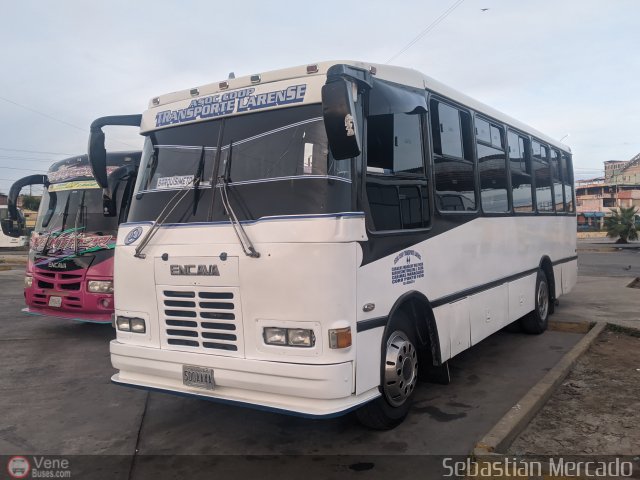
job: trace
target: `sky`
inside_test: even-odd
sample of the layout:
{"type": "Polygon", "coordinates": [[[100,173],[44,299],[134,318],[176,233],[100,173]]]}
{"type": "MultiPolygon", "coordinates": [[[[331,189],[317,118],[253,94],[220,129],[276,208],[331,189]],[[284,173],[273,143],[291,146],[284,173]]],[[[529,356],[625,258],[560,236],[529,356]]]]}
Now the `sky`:
{"type": "MultiPolygon", "coordinates": [[[[0,20],[0,174],[0,192],[6,193],[14,180],[30,174],[44,173],[52,162],[86,152],[89,123],[100,116],[141,113],[154,96],[226,79],[230,71],[239,76],[325,60],[346,59],[385,63],[414,68],[571,146],[577,178],[600,176],[605,160],[628,160],[640,151],[640,0],[462,0],[382,0],[267,1],[217,2],[202,0],[110,0],[103,2],[80,0],[3,2],[0,20]],[[451,13],[433,25],[448,9],[451,13]]],[[[143,142],[134,127],[112,127],[107,133],[109,150],[138,149],[143,142]]]]}

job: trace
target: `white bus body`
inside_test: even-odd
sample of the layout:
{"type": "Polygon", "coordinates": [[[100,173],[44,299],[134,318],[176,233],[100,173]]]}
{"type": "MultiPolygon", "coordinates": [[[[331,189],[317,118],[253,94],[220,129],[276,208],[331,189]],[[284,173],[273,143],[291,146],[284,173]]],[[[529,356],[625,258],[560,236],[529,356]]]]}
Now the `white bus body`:
{"type": "MultiPolygon", "coordinates": [[[[5,204],[0,207],[0,221],[2,221],[2,228],[0,228],[0,248],[19,247],[23,247],[27,245],[27,237],[24,231],[24,225],[20,226],[18,231],[9,231],[5,223],[9,219],[8,208],[5,204]]],[[[21,219],[22,223],[24,224],[24,219],[21,219]]]]}
{"type": "Polygon", "coordinates": [[[120,225],[115,256],[115,311],[118,337],[110,343],[115,383],[312,416],[333,416],[365,405],[362,421],[378,428],[391,428],[405,417],[417,376],[417,358],[422,369],[446,367],[447,360],[518,319],[532,334],[543,331],[556,299],[570,290],[576,282],[576,225],[570,156],[566,146],[413,70],[354,62],[327,62],[225,81],[155,98],[143,116],[141,132],[147,139],[128,223],[120,225]],[[330,81],[345,82],[353,113],[345,116],[346,139],[359,138],[362,153],[349,160],[331,161],[323,127],[333,107],[320,91],[330,81]],[[242,227],[227,219],[224,203],[224,169],[230,156],[228,195],[242,227]],[[415,168],[386,168],[385,147],[398,165],[412,161],[411,151],[420,151],[415,168]],[[455,106],[461,131],[457,145],[446,125],[455,106]],[[250,255],[238,236],[245,233],[260,257],[250,255]],[[505,145],[509,134],[527,150],[518,161],[516,145],[505,145]],[[479,162],[483,141],[495,151],[479,162]],[[528,171],[539,188],[527,187],[528,171]],[[531,157],[543,144],[543,160],[531,157]],[[293,154],[291,172],[273,159],[285,164],[293,154]],[[195,179],[204,170],[196,198],[195,179]],[[486,123],[494,136],[481,137],[486,123]],[[155,222],[167,204],[164,221],[155,222]],[[466,164],[472,170],[466,178],[462,172],[466,164]],[[266,148],[276,157],[261,156],[266,148]]]}

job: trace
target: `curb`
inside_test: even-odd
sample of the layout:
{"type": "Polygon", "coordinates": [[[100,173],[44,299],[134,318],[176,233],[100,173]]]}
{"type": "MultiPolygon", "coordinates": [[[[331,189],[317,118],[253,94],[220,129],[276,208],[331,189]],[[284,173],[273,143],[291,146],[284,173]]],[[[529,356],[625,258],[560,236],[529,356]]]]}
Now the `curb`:
{"type": "Polygon", "coordinates": [[[550,320],[548,326],[548,331],[556,331],[568,333],[580,333],[585,334],[589,332],[595,324],[595,322],[575,321],[554,321],[550,320]]]}
{"type": "MultiPolygon", "coordinates": [[[[524,429],[532,419],[544,405],[555,390],[567,376],[575,363],[607,326],[606,322],[599,322],[589,330],[587,334],[535,385],[514,405],[474,447],[472,454],[476,458],[496,455],[500,455],[524,429]]],[[[559,324],[567,323],[569,322],[553,322],[555,328],[559,324]]],[[[557,329],[552,327],[550,321],[550,330],[557,329]]]]}

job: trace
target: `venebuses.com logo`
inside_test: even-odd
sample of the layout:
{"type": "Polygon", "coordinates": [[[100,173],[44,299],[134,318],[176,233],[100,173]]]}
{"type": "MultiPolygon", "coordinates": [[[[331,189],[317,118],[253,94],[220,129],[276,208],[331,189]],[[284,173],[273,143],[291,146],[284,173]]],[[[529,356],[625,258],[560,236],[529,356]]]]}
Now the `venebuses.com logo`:
{"type": "Polygon", "coordinates": [[[9,459],[7,466],[7,470],[11,478],[19,479],[26,478],[29,473],[31,469],[28,459],[22,456],[14,456],[9,459]]]}
{"type": "Polygon", "coordinates": [[[10,477],[14,479],[35,478],[71,478],[70,461],[65,458],[50,458],[43,456],[33,456],[29,459],[24,456],[11,456],[7,463],[7,471],[10,477]]]}

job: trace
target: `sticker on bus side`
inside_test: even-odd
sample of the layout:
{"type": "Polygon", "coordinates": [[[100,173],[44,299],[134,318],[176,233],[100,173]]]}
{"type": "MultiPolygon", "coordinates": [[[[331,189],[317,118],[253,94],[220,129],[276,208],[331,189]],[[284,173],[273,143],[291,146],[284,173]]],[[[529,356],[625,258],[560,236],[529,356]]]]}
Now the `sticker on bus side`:
{"type": "MultiPolygon", "coordinates": [[[[62,165],[55,170],[47,172],[48,181],[52,183],[58,183],[74,179],[78,179],[85,177],[89,179],[93,178],[93,174],[90,166],[86,165],[62,165]]],[[[121,167],[118,166],[109,165],[111,166],[107,166],[107,175],[109,175],[119,168],[121,167]]]]}
{"type": "Polygon", "coordinates": [[[94,189],[100,188],[95,180],[87,180],[83,181],[73,181],[61,183],[57,183],[49,185],[48,190],[50,192],[57,192],[71,190],[94,189]]]}
{"type": "Polygon", "coordinates": [[[169,189],[184,188],[189,186],[193,184],[194,179],[194,175],[185,175],[181,176],[161,177],[157,179],[156,189],[169,189]]]}
{"type": "Polygon", "coordinates": [[[101,235],[87,234],[71,229],[69,231],[48,233],[39,233],[33,232],[30,241],[30,248],[37,252],[41,252],[46,246],[48,254],[61,253],[69,253],[79,251],[98,249],[110,249],[115,247],[115,237],[108,235],[101,235]]]}
{"type": "Polygon", "coordinates": [[[394,264],[391,270],[392,284],[399,284],[406,285],[414,283],[418,279],[424,277],[424,266],[420,253],[414,250],[405,250],[399,253],[394,259],[394,264]]]}

